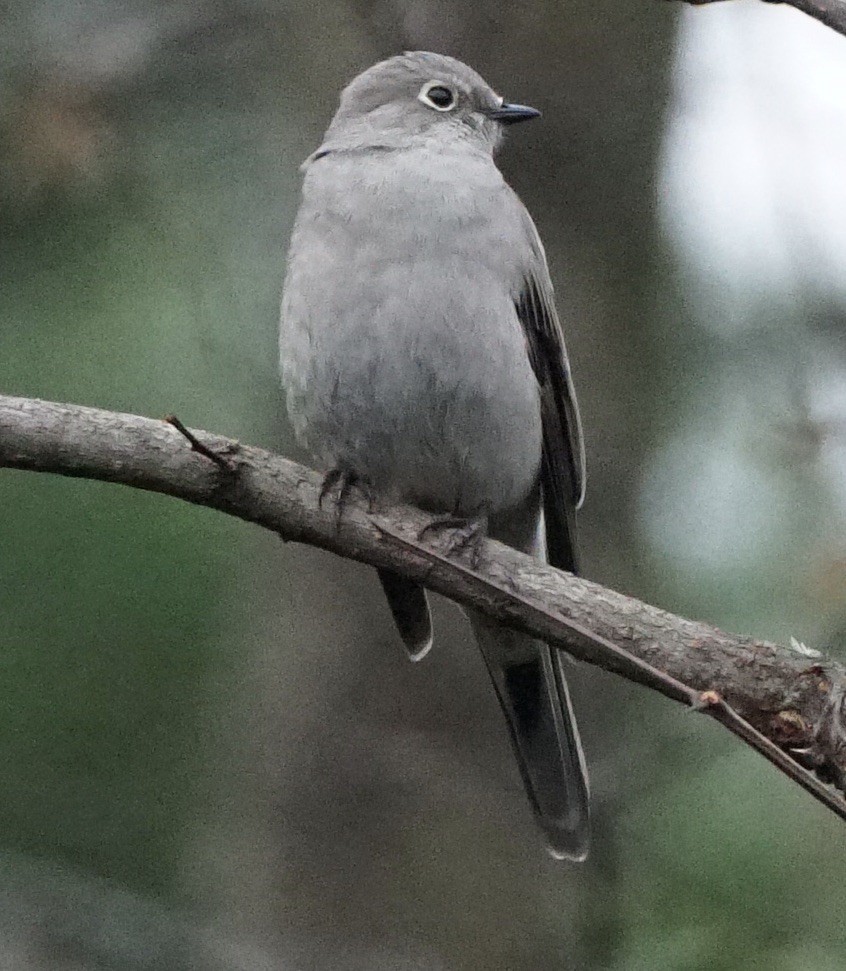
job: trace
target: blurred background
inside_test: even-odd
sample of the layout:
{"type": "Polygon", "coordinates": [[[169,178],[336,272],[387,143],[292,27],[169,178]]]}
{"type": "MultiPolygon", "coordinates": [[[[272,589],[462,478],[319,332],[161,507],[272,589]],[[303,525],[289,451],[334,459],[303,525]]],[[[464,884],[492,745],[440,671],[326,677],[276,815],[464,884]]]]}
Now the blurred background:
{"type": "MultiPolygon", "coordinates": [[[[587,430],[589,490],[582,531],[586,575],[671,610],[735,630],[843,654],[846,590],[846,40],[788,8],[746,1],[695,8],[638,0],[529,0],[513,5],[416,0],[7,0],[0,14],[0,391],[160,416],[174,411],[186,422],[301,458],[291,439],[275,370],[277,305],[304,157],[318,145],[343,83],[372,62],[406,48],[427,48],[464,58],[508,97],[539,106],[545,117],[510,137],[500,164],[535,216],[549,253],[587,430]]],[[[371,571],[174,500],[101,484],[4,471],[0,473],[0,968],[26,971],[370,969],[766,969],[820,971],[843,968],[846,844],[842,823],[716,726],[630,684],[580,665],[572,676],[597,806],[593,854],[583,867],[551,862],[541,847],[481,661],[458,609],[438,602],[436,647],[424,665],[407,664],[371,571]]]]}

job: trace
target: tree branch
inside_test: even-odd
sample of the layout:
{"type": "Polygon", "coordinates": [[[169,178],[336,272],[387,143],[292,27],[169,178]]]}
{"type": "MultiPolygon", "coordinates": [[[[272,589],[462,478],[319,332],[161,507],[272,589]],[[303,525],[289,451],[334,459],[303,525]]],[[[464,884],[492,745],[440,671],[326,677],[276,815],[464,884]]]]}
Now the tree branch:
{"type": "Polygon", "coordinates": [[[533,634],[579,659],[646,685],[672,699],[712,715],[844,819],[846,804],[841,795],[846,787],[846,672],[840,664],[818,655],[724,632],[668,613],[591,582],[558,571],[495,541],[485,541],[472,568],[444,554],[438,546],[415,539],[430,517],[408,506],[381,507],[374,515],[364,502],[350,501],[339,524],[333,508],[320,508],[321,477],[315,472],[266,451],[203,432],[190,431],[173,418],[159,421],[72,405],[0,396],[0,466],[115,482],[168,495],[215,509],[280,533],[285,539],[307,543],[374,566],[389,567],[464,605],[475,607],[504,623],[533,634]]]}
{"type": "MultiPolygon", "coordinates": [[[[846,0],[763,0],[763,2],[774,4],[785,4],[791,6],[824,24],[840,34],[846,35],[846,0]]],[[[724,0],[681,0],[691,5],[703,5],[718,2],[724,2],[724,0]]]]}

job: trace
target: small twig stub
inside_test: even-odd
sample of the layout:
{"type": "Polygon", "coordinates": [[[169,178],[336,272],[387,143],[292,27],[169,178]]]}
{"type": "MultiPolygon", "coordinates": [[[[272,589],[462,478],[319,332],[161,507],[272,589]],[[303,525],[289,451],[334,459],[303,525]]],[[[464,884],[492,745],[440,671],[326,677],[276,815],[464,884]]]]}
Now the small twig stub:
{"type": "Polygon", "coordinates": [[[202,443],[184,424],[175,414],[166,415],[163,420],[177,430],[191,445],[191,449],[218,465],[222,469],[230,473],[237,472],[235,464],[225,457],[202,443]]]}

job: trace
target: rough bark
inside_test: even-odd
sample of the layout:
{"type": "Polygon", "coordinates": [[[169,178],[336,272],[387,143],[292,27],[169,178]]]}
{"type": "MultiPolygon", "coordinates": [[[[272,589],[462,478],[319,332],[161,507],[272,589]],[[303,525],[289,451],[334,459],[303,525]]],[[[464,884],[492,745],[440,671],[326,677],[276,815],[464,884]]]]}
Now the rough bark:
{"type": "Polygon", "coordinates": [[[317,473],[269,452],[205,432],[192,432],[172,420],[156,420],[73,405],[0,396],[0,467],[109,481],[164,494],[218,510],[277,532],[285,539],[310,544],[352,559],[397,571],[456,601],[540,637],[582,660],[646,685],[675,700],[710,713],[842,817],[846,818],[846,730],[843,723],[846,672],[840,664],[809,651],[723,632],[706,624],[684,619],[584,579],[562,573],[494,541],[484,541],[470,559],[445,555],[442,541],[422,544],[416,537],[431,518],[410,506],[370,507],[364,497],[352,497],[339,517],[335,502],[320,502],[323,478],[317,473]]]}

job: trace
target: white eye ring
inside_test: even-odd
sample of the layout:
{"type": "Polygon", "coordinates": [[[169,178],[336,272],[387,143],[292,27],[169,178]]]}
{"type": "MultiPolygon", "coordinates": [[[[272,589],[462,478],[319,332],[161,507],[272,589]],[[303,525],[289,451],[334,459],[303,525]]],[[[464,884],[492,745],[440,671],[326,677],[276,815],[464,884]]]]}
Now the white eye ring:
{"type": "Polygon", "coordinates": [[[428,107],[440,112],[448,112],[454,109],[457,103],[456,93],[452,88],[443,82],[436,80],[425,82],[418,95],[418,99],[428,107]],[[448,102],[444,101],[441,95],[441,104],[430,96],[436,89],[439,93],[444,92],[448,94],[449,98],[448,102]]]}

